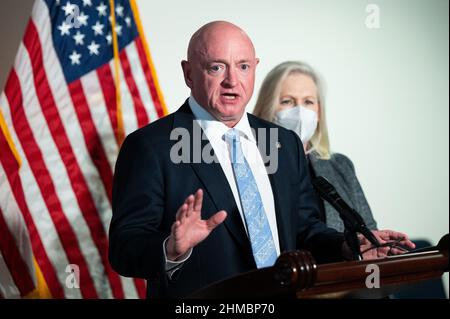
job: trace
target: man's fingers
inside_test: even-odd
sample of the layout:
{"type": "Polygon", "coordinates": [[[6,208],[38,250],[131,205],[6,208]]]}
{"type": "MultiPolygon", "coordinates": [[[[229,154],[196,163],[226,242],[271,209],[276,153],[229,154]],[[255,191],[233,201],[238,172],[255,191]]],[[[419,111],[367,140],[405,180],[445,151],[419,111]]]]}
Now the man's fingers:
{"type": "Polygon", "coordinates": [[[207,226],[209,230],[212,230],[219,225],[226,219],[227,215],[227,213],[223,210],[218,212],[212,216],[207,220],[206,221],[207,226]]]}
{"type": "Polygon", "coordinates": [[[186,217],[190,217],[188,216],[192,215],[193,210],[194,196],[192,194],[188,196],[185,202],[187,204],[187,208],[186,217]]]}
{"type": "Polygon", "coordinates": [[[195,192],[194,208],[193,208],[195,212],[200,213],[202,208],[203,194],[203,193],[202,189],[198,189],[196,193],[195,192]]]}
{"type": "Polygon", "coordinates": [[[174,240],[176,240],[179,232],[178,230],[181,224],[181,222],[177,220],[178,221],[175,221],[172,225],[171,230],[171,234],[174,240]]]}
{"type": "Polygon", "coordinates": [[[176,216],[176,220],[178,221],[182,221],[180,220],[184,219],[186,212],[187,208],[187,204],[185,202],[179,209],[177,212],[176,216]]]}

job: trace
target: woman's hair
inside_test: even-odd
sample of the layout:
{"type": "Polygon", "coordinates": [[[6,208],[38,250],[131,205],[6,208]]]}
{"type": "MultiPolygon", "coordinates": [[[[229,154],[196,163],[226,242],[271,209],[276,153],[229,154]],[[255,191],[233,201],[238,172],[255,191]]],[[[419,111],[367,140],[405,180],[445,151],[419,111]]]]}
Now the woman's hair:
{"type": "Polygon", "coordinates": [[[308,143],[308,152],[316,152],[320,159],[330,159],[330,150],[328,132],[326,124],[324,90],[322,82],[319,75],[307,64],[299,61],[288,61],[280,64],[270,71],[264,80],[260,89],[257,101],[253,113],[256,116],[269,121],[274,121],[276,108],[279,104],[279,100],[281,88],[281,84],[290,74],[303,74],[310,77],[314,82],[317,88],[317,95],[319,107],[319,116],[320,120],[314,134],[308,143]]]}

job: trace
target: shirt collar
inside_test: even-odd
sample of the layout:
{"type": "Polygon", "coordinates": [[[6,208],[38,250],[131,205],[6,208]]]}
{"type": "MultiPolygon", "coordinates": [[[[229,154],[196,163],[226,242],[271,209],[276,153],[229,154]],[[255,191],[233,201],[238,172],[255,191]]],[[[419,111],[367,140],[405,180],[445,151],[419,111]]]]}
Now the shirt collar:
{"type": "MultiPolygon", "coordinates": [[[[207,135],[212,134],[218,134],[222,137],[230,128],[223,123],[214,118],[205,108],[198,103],[191,94],[188,101],[190,107],[195,117],[198,121],[200,126],[204,130],[207,135]]],[[[234,127],[234,129],[238,130],[241,136],[252,142],[256,144],[256,141],[249,123],[247,114],[245,111],[238,123],[234,127]]]]}

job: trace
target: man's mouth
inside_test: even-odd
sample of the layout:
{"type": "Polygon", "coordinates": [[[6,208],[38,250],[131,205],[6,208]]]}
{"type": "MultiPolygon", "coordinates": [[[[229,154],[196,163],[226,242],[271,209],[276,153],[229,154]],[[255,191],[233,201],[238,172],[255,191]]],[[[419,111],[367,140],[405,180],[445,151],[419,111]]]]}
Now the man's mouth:
{"type": "Polygon", "coordinates": [[[232,93],[223,93],[222,95],[225,99],[230,100],[235,100],[238,96],[238,94],[232,93]]]}

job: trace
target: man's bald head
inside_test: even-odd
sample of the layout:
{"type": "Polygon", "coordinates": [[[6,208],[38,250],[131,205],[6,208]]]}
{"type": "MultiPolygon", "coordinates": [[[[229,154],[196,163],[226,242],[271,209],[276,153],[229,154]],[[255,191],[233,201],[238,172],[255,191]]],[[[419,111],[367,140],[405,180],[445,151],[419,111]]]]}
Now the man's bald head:
{"type": "Polygon", "coordinates": [[[250,45],[255,54],[255,50],[253,44],[249,36],[242,29],[235,25],[229,22],[225,21],[214,21],[204,25],[193,34],[190,40],[188,48],[187,55],[188,60],[191,60],[195,58],[195,54],[202,53],[208,45],[217,41],[223,41],[224,39],[235,38],[239,38],[250,45]]]}
{"type": "Polygon", "coordinates": [[[251,40],[245,32],[234,24],[223,21],[215,21],[205,25],[195,32],[189,43],[187,61],[181,61],[186,84],[191,90],[191,94],[199,104],[203,107],[214,117],[228,126],[233,127],[242,117],[245,112],[245,108],[253,93],[256,67],[259,61],[255,56],[255,50],[251,40]]]}

